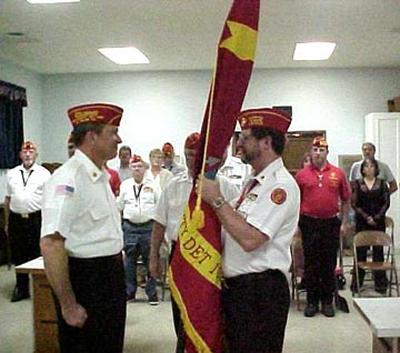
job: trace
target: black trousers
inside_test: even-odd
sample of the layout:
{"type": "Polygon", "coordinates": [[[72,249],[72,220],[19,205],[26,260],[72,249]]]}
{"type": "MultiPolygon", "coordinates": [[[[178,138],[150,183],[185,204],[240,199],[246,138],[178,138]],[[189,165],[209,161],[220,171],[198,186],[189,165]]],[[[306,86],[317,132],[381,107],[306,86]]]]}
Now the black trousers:
{"type": "Polygon", "coordinates": [[[62,317],[59,304],[56,300],[59,331],[59,340],[61,353],[122,353],[124,339],[126,315],[126,296],[125,281],[122,254],[111,256],[85,259],[69,258],[69,271],[71,283],[78,302],[87,310],[88,318],[82,329],[69,326],[62,317]]]}
{"type": "Polygon", "coordinates": [[[282,272],[278,270],[268,270],[261,273],[254,273],[226,279],[222,292],[222,302],[225,325],[226,341],[229,353],[281,353],[283,345],[285,329],[289,310],[290,298],[288,283],[286,278],[282,272]]]}
{"type": "Polygon", "coordinates": [[[307,303],[318,305],[319,301],[323,304],[332,304],[333,297],[336,287],[335,270],[337,259],[337,253],[339,245],[340,221],[337,217],[326,219],[317,219],[302,215],[299,221],[299,227],[302,233],[303,246],[305,266],[305,281],[307,293],[307,303]]]}
{"type": "MultiPolygon", "coordinates": [[[[40,256],[40,248],[39,244],[40,240],[41,218],[41,212],[39,211],[29,214],[27,218],[10,210],[9,221],[9,232],[12,261],[15,265],[19,265],[31,260],[40,256]]],[[[29,274],[16,274],[16,284],[20,293],[29,293],[29,274]]]]}

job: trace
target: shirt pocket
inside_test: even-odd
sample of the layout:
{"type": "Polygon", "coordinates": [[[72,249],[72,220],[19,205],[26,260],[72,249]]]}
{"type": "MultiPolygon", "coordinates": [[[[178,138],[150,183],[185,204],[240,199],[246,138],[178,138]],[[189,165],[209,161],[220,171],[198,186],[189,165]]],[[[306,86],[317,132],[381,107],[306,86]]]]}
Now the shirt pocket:
{"type": "Polygon", "coordinates": [[[104,228],[108,223],[112,213],[112,210],[106,207],[106,205],[92,205],[86,208],[80,215],[74,224],[73,231],[79,234],[84,234],[91,233],[98,234],[99,231],[104,231],[104,228]]]}

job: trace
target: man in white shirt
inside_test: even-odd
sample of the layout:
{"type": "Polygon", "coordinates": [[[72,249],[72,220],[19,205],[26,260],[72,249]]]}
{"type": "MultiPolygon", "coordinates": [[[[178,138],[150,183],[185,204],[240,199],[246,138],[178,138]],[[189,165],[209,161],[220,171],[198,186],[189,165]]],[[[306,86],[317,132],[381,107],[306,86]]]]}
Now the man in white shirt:
{"type": "MultiPolygon", "coordinates": [[[[377,160],[378,165],[379,169],[379,173],[378,178],[384,180],[388,184],[390,195],[397,191],[398,187],[397,182],[390,169],[387,164],[377,160]]],[[[362,144],[362,153],[364,158],[370,158],[374,159],[375,157],[376,148],[374,144],[370,142],[366,142],[362,144]]],[[[355,162],[352,166],[350,171],[349,180],[351,183],[358,179],[362,178],[360,168],[363,161],[362,159],[361,161],[355,162]]]]}
{"type": "Polygon", "coordinates": [[[42,212],[43,216],[40,243],[47,277],[55,295],[59,334],[59,344],[61,353],[83,352],[100,353],[122,353],[126,318],[126,290],[122,257],[123,239],[120,213],[108,181],[108,174],[104,167],[106,161],[115,157],[121,140],[118,134],[118,128],[123,109],[114,105],[101,103],[79,105],[67,111],[73,126],[72,137],[77,148],[74,155],[52,175],[45,187],[42,212]]]}
{"type": "Polygon", "coordinates": [[[150,167],[145,173],[145,178],[154,181],[158,185],[161,190],[163,190],[168,181],[172,178],[173,174],[169,170],[162,168],[163,154],[160,149],[152,149],[149,154],[150,163],[150,167]]]}
{"type": "Polygon", "coordinates": [[[241,152],[238,151],[242,150],[240,148],[236,150],[238,152],[236,156],[228,156],[225,161],[224,165],[218,170],[218,175],[223,175],[228,178],[241,189],[244,185],[250,175],[251,175],[252,169],[250,165],[243,162],[240,157],[241,152]]]}
{"type": "MultiPolygon", "coordinates": [[[[6,219],[5,226],[6,232],[9,235],[12,258],[15,265],[19,265],[40,256],[39,242],[40,238],[41,214],[43,191],[44,183],[49,179],[50,175],[49,171],[35,163],[37,156],[37,148],[35,144],[27,140],[22,146],[20,154],[22,164],[8,171],[7,178],[7,188],[5,200],[5,213],[6,219]]],[[[29,297],[29,278],[28,274],[16,274],[16,284],[12,296],[11,301],[16,302],[29,297]]]]}
{"type": "Polygon", "coordinates": [[[174,161],[175,157],[175,152],[174,148],[172,144],[168,142],[167,142],[162,146],[163,158],[163,168],[167,169],[169,171],[174,175],[176,175],[180,173],[185,171],[185,167],[180,164],[179,164],[174,161]]]}
{"type": "MultiPolygon", "coordinates": [[[[150,238],[153,225],[154,212],[159,196],[160,191],[158,186],[152,180],[144,179],[145,169],[142,158],[138,155],[134,155],[131,160],[130,165],[133,177],[125,180],[121,185],[118,200],[119,209],[123,212],[123,218],[122,227],[124,235],[125,269],[126,273],[127,295],[127,300],[130,301],[135,299],[137,287],[136,270],[136,264],[139,254],[142,256],[143,263],[148,270],[150,246],[150,238]]],[[[149,275],[146,284],[145,290],[150,305],[158,305],[159,303],[156,287],[156,281],[148,272],[149,275]]]]}
{"type": "Polygon", "coordinates": [[[225,240],[222,263],[223,274],[225,279],[222,291],[222,305],[225,322],[226,343],[229,352],[241,353],[282,352],[283,343],[290,302],[290,296],[287,278],[289,268],[291,263],[290,244],[296,229],[299,216],[300,200],[300,191],[294,179],[285,168],[281,157],[285,144],[285,136],[292,119],[278,109],[258,108],[240,112],[239,119],[242,130],[238,143],[244,150],[242,158],[254,168],[253,178],[244,187],[240,197],[233,203],[226,202],[217,182],[202,177],[202,199],[212,206],[222,225],[222,233],[225,240]]]}
{"type": "MultiPolygon", "coordinates": [[[[160,259],[159,254],[162,242],[166,238],[171,247],[171,260],[177,239],[180,225],[183,215],[185,206],[187,205],[193,185],[193,171],[195,165],[197,150],[201,136],[197,133],[192,133],[187,137],[184,147],[184,153],[188,170],[186,172],[175,175],[168,183],[162,193],[154,215],[154,225],[151,237],[150,266],[149,264],[151,274],[155,277],[160,277],[159,261],[160,259]]],[[[180,316],[179,308],[173,299],[171,299],[175,332],[178,339],[176,353],[183,353],[184,345],[184,333],[180,316]]],[[[238,188],[226,178],[222,176],[218,178],[221,188],[221,190],[227,200],[234,199],[238,193],[238,188]]]]}
{"type": "Polygon", "coordinates": [[[116,171],[118,171],[121,182],[127,179],[132,177],[132,171],[131,171],[129,163],[132,156],[131,148],[125,145],[120,147],[119,154],[120,164],[116,171]]]}

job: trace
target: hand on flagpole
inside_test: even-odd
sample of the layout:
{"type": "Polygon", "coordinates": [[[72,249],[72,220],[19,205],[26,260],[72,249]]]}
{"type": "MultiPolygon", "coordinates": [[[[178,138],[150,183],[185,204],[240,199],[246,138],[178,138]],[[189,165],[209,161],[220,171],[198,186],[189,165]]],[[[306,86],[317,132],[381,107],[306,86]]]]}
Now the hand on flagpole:
{"type": "Polygon", "coordinates": [[[222,196],[222,195],[220,191],[220,187],[218,181],[209,179],[207,178],[203,175],[199,175],[199,176],[196,181],[195,186],[196,193],[200,195],[202,199],[202,200],[211,205],[214,201],[222,196]]]}

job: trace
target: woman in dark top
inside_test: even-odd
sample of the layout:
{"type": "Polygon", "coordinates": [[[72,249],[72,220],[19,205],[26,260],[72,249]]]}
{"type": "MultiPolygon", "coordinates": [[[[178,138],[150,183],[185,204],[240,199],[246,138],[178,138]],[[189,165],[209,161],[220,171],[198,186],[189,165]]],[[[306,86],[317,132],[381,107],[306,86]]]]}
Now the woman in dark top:
{"type": "MultiPolygon", "coordinates": [[[[390,194],[386,182],[378,178],[379,168],[375,159],[366,158],[361,165],[361,173],[362,177],[353,183],[352,204],[356,217],[356,232],[367,230],[374,230],[385,231],[385,214],[390,205],[390,194]]],[[[375,286],[375,290],[380,293],[385,293],[387,288],[387,281],[385,271],[375,271],[374,276],[375,286]]],[[[384,261],[383,248],[380,246],[373,246],[373,261],[384,261]]],[[[357,256],[360,261],[365,261],[367,253],[368,247],[361,247],[357,249],[357,256]]],[[[359,274],[360,286],[362,286],[364,275],[364,271],[359,269],[359,274]]],[[[352,284],[352,290],[356,292],[357,288],[354,280],[352,284]]]]}

